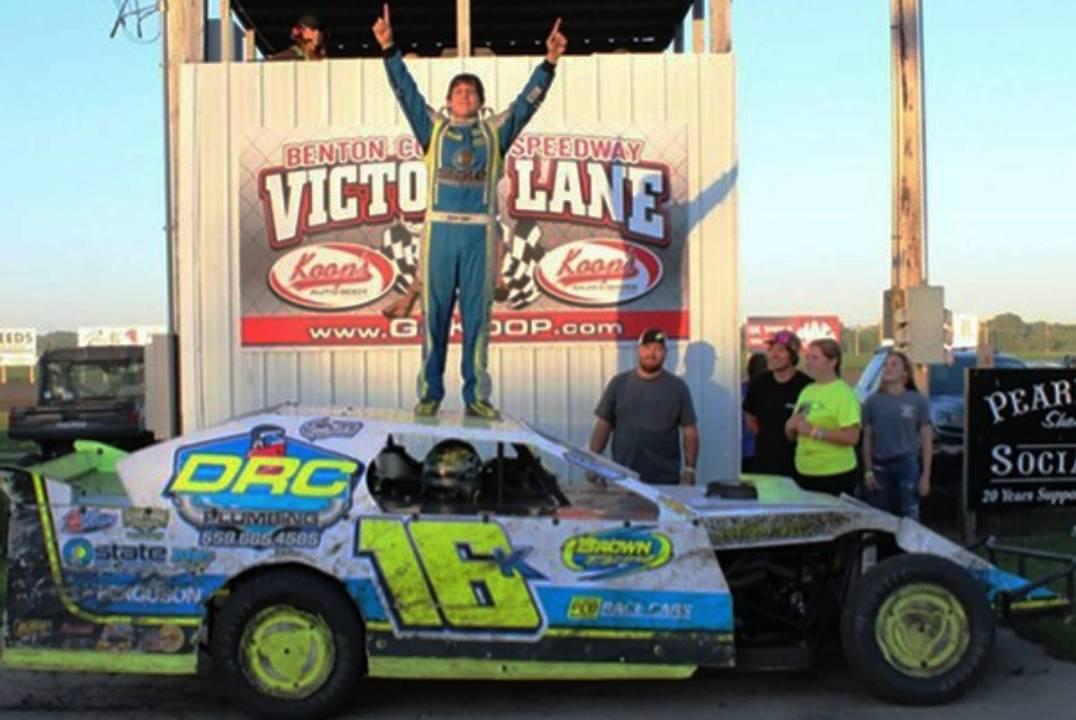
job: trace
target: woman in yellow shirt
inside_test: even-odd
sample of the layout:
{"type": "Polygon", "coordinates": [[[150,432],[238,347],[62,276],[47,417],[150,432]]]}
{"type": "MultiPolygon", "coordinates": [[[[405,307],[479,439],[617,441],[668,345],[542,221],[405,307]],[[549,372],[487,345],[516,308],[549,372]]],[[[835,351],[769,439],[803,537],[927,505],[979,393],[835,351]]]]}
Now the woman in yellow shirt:
{"type": "Polygon", "coordinates": [[[829,339],[811,341],[806,357],[806,372],[815,381],[801,391],[792,416],[786,424],[785,431],[790,440],[796,443],[795,458],[796,480],[802,488],[837,495],[854,492],[857,480],[857,461],[855,447],[859,439],[861,419],[860,404],[853,388],[840,378],[841,349],[838,343],[829,339]]]}

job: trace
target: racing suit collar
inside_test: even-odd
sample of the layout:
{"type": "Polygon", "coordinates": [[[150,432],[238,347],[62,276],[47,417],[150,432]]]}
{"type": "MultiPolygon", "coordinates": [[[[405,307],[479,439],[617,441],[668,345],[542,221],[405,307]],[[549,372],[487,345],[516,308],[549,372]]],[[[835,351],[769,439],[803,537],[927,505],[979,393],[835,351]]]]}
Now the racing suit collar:
{"type": "Polygon", "coordinates": [[[460,118],[449,115],[449,125],[453,127],[471,127],[477,125],[479,121],[479,114],[469,118],[460,118]]]}

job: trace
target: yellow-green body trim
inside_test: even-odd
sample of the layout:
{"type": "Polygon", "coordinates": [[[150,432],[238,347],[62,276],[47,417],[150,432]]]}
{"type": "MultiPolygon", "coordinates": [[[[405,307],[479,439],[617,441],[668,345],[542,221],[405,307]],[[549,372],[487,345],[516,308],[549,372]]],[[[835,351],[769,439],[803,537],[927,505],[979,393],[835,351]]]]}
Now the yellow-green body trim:
{"type": "Polygon", "coordinates": [[[381,678],[503,680],[507,681],[530,680],[618,680],[641,679],[687,679],[696,671],[697,665],[683,665],[615,663],[516,661],[457,658],[387,657],[373,657],[369,658],[369,676],[381,678]]]}
{"type": "Polygon", "coordinates": [[[7,648],[0,656],[0,665],[6,669],[17,670],[63,671],[171,675],[187,675],[197,673],[197,658],[195,653],[169,655],[132,652],[30,648],[7,648]]]}

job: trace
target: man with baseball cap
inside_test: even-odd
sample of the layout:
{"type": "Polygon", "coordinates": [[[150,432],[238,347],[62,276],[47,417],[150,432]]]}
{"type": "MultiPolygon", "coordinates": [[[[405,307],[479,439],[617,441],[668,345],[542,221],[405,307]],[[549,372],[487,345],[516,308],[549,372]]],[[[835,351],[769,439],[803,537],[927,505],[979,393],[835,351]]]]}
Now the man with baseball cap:
{"type": "Polygon", "coordinates": [[[794,472],[794,445],[786,436],[784,428],[792,413],[801,390],[812,381],[807,375],[796,368],[802,343],[795,333],[783,329],[767,341],[767,371],[750,382],[743,404],[748,427],[756,436],[755,456],[752,465],[752,473],[792,476],[794,472]]]}
{"type": "Polygon", "coordinates": [[[612,434],[612,457],[618,463],[636,471],[645,483],[694,485],[699,444],[696,416],[688,387],[682,379],[665,371],[663,367],[666,355],[666,335],[661,329],[648,329],[639,337],[637,367],[612,377],[595,410],[596,420],[588,446],[593,452],[602,454],[612,434]],[[680,436],[682,431],[683,465],[681,470],[680,436]]]}
{"type": "Polygon", "coordinates": [[[326,54],[324,45],[327,33],[316,16],[308,14],[303,14],[292,28],[290,36],[294,44],[279,52],[271,55],[267,59],[271,61],[289,60],[304,61],[321,60],[325,58],[326,54]]]}

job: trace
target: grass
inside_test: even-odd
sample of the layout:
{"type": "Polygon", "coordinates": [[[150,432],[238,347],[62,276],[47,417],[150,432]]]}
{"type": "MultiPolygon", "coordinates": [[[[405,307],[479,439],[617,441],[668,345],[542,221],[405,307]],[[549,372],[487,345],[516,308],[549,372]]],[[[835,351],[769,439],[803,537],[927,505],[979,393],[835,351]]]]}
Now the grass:
{"type": "MultiPolygon", "coordinates": [[[[1022,621],[1016,625],[1017,632],[1027,639],[1042,645],[1051,656],[1076,663],[1076,618],[1072,615],[1062,618],[1052,618],[1022,621]]],[[[1071,555],[1076,555],[1076,538],[1070,534],[1057,533],[1032,536],[1012,537],[1002,539],[1003,544],[1071,555]]],[[[1056,565],[1030,559],[1027,564],[1027,573],[1032,578],[1039,577],[1057,569],[1056,565]]],[[[1015,559],[999,559],[999,566],[1012,572],[1018,572],[1015,559]]],[[[1052,589],[1061,594],[1067,593],[1064,581],[1059,581],[1052,584],[1052,589]]]]}
{"type": "Polygon", "coordinates": [[[0,428],[0,455],[14,454],[21,453],[32,452],[36,450],[36,445],[31,442],[19,440],[11,440],[8,436],[5,428],[0,428]]]}

